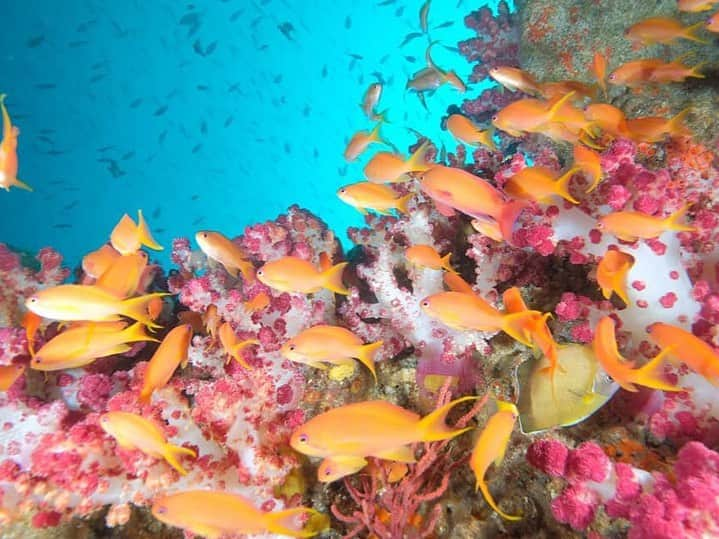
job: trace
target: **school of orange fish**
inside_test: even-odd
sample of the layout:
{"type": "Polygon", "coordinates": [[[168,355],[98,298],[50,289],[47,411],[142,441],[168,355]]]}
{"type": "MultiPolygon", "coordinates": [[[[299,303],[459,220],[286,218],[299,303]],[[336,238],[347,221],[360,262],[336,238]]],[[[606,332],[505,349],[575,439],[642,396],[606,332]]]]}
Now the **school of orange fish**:
{"type": "MultiPolygon", "coordinates": [[[[598,99],[607,93],[606,83],[630,87],[677,82],[702,75],[698,66],[652,58],[628,62],[607,73],[607,59],[597,52],[592,66],[596,85],[567,81],[543,83],[514,66],[491,69],[492,78],[509,90],[531,95],[511,103],[491,118],[492,128],[483,130],[461,114],[450,114],[446,127],[459,142],[495,149],[495,128],[515,138],[534,132],[573,146],[573,163],[560,176],[543,167],[528,167],[509,179],[503,189],[466,171],[425,160],[432,143],[425,139],[408,158],[394,152],[376,152],[363,169],[367,180],[340,188],[337,197],[361,211],[408,213],[418,192],[431,199],[442,215],[460,213],[470,218],[476,230],[499,242],[511,242],[517,216],[532,202],[543,203],[557,196],[575,204],[579,202],[568,189],[576,174],[583,174],[590,193],[603,179],[598,150],[608,138],[621,137],[648,144],[691,134],[683,123],[687,110],[669,119],[658,117],[626,118],[621,110],[598,99]],[[407,183],[400,193],[393,186],[407,183]]],[[[137,221],[125,214],[111,233],[110,242],[83,258],[84,284],[65,284],[39,291],[27,300],[26,327],[33,369],[48,371],[80,367],[106,356],[125,352],[136,341],[160,342],[145,330],[155,330],[166,293],[143,293],[148,287],[148,256],[141,248],[160,249],[140,211],[137,221]],[[65,329],[36,350],[32,342],[42,319],[61,321],[65,329]]],[[[302,454],[323,459],[318,468],[318,481],[334,481],[365,468],[368,456],[403,463],[415,462],[412,444],[452,438],[471,429],[449,429],[444,420],[454,405],[479,398],[464,395],[424,417],[385,401],[360,402],[340,407],[314,417],[295,431],[289,445],[302,454]]],[[[477,294],[452,268],[450,252],[443,256],[428,245],[413,245],[406,250],[407,261],[420,267],[443,272],[448,290],[421,299],[422,311],[449,327],[464,331],[504,332],[526,346],[538,349],[547,363],[544,373],[551,384],[558,367],[557,345],[546,322],[549,314],[527,308],[517,287],[504,292],[502,311],[477,294]]],[[[251,501],[224,492],[189,491],[158,497],[152,512],[161,521],[213,538],[228,532],[272,532],[307,538],[319,532],[318,526],[296,524],[296,517],[315,519],[319,513],[306,507],[268,514],[254,507],[251,501]]],[[[629,392],[643,386],[666,391],[682,390],[663,379],[664,359],[671,355],[714,383],[719,383],[719,356],[709,345],[683,329],[662,322],[652,325],[650,337],[663,351],[640,368],[620,355],[615,335],[615,317],[606,316],[598,322],[592,347],[599,363],[614,381],[629,392]]],[[[302,258],[285,256],[256,269],[245,251],[219,232],[199,231],[195,238],[202,252],[234,276],[258,280],[276,290],[308,295],[324,288],[343,295],[349,292],[342,279],[347,262],[334,264],[325,256],[319,268],[302,258]]],[[[241,354],[243,347],[260,344],[256,339],[239,340],[230,325],[209,308],[201,320],[184,319],[163,338],[149,363],[139,397],[145,403],[184,365],[194,328],[203,326],[221,343],[228,356],[249,369],[241,354]]],[[[345,327],[321,325],[306,329],[282,345],[285,358],[319,369],[343,366],[359,360],[377,380],[373,357],[383,342],[365,343],[345,327]]],[[[124,448],[133,448],[166,461],[181,474],[187,473],[180,460],[196,458],[195,451],[168,443],[156,424],[136,414],[112,411],[103,415],[100,426],[124,448]]],[[[495,512],[509,520],[521,518],[501,512],[483,479],[492,462],[499,466],[519,413],[514,404],[500,401],[477,439],[470,461],[478,489],[495,512]]],[[[694,231],[693,227],[682,222],[686,207],[662,219],[627,210],[602,216],[599,226],[620,240],[630,242],[654,238],[667,231],[694,231]]],[[[628,29],[625,36],[639,47],[656,43],[670,44],[677,39],[702,40],[694,34],[701,27],[719,33],[719,12],[707,22],[684,28],[676,19],[657,17],[639,22],[628,29]]],[[[346,161],[355,161],[371,144],[385,144],[380,132],[386,113],[377,111],[383,88],[379,83],[369,86],[360,106],[375,127],[352,135],[344,154],[346,161]]],[[[627,275],[634,262],[633,256],[613,248],[607,251],[597,267],[597,281],[605,299],[615,294],[627,303],[627,275]]],[[[18,179],[17,145],[19,129],[12,125],[2,97],[3,137],[0,147],[0,187],[31,188],[18,179]]],[[[446,83],[463,92],[467,88],[455,73],[438,68],[431,59],[431,43],[426,54],[427,65],[406,86],[416,92],[429,92],[446,83]]],[[[678,0],[679,10],[696,12],[709,9],[716,0],[678,0]]],[[[0,386],[7,389],[24,370],[12,367],[0,373],[0,386]]],[[[248,308],[261,310],[269,300],[258,296],[248,308]]],[[[420,13],[421,26],[426,32],[429,0],[420,13]]]]}

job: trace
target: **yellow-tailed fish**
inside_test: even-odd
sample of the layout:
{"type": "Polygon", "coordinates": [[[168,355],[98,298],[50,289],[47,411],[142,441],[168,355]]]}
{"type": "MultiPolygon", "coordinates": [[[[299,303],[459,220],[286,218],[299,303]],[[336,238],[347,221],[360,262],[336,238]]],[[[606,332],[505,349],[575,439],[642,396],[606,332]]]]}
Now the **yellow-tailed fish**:
{"type": "Polygon", "coordinates": [[[534,166],[522,169],[507,181],[504,188],[507,193],[517,198],[532,200],[538,202],[546,202],[554,196],[559,196],[570,202],[576,204],[580,203],[569,192],[569,183],[574,175],[579,169],[574,167],[557,178],[552,170],[545,167],[534,166]]]}
{"type": "Polygon", "coordinates": [[[138,222],[136,223],[125,213],[111,233],[111,245],[121,254],[130,254],[139,250],[142,245],[154,250],[162,250],[163,248],[154,239],[144,218],[141,210],[138,210],[138,222]]]}
{"type": "Polygon", "coordinates": [[[166,335],[152,357],[145,371],[143,382],[139,397],[140,402],[149,403],[153,392],[165,386],[179,365],[186,366],[188,359],[188,354],[193,332],[191,324],[184,324],[175,327],[166,335]]]}
{"type": "Polygon", "coordinates": [[[487,130],[481,130],[468,118],[461,114],[452,114],[447,119],[446,124],[447,128],[454,137],[462,143],[474,146],[484,145],[493,151],[498,151],[493,139],[495,131],[493,127],[487,130]]]}
{"type": "Polygon", "coordinates": [[[380,120],[375,126],[371,132],[359,131],[352,136],[345,150],[344,155],[346,161],[350,162],[356,160],[366,149],[371,143],[376,143],[387,144],[380,136],[380,130],[382,123],[380,120]]]}
{"type": "Polygon", "coordinates": [[[719,386],[719,355],[714,348],[688,331],[673,325],[659,322],[650,325],[648,329],[650,338],[669,354],[677,358],[688,365],[691,369],[704,377],[714,385],[719,386]]]}
{"type": "Polygon", "coordinates": [[[42,317],[28,310],[23,316],[21,324],[24,329],[25,329],[27,342],[28,351],[32,357],[35,355],[35,336],[42,322],[42,317]]]}
{"type": "Polygon", "coordinates": [[[476,443],[470,458],[470,467],[475,474],[476,482],[476,489],[481,491],[485,500],[495,512],[505,519],[513,521],[520,520],[521,516],[507,514],[500,510],[493,498],[485,481],[486,472],[493,462],[497,468],[501,464],[516,421],[519,415],[517,408],[512,402],[497,401],[498,411],[489,418],[476,443]]]}
{"type": "Polygon", "coordinates": [[[347,185],[340,188],[337,192],[338,197],[344,202],[354,207],[364,215],[369,209],[384,215],[389,215],[393,209],[405,214],[408,213],[408,203],[415,194],[411,192],[405,195],[400,195],[389,186],[385,185],[368,182],[358,182],[358,183],[347,185]]]}
{"type": "Polygon", "coordinates": [[[10,364],[12,365],[0,366],[0,391],[7,391],[17,380],[25,372],[26,366],[22,364],[10,364]]]}
{"type": "Polygon", "coordinates": [[[264,284],[280,291],[303,293],[313,293],[325,288],[336,293],[347,295],[349,291],[342,282],[342,273],[349,262],[342,262],[322,271],[317,269],[311,262],[295,256],[287,256],[268,262],[257,272],[258,279],[264,284]]]}
{"type": "Polygon", "coordinates": [[[428,169],[432,165],[425,162],[425,155],[431,144],[429,141],[425,141],[413,153],[408,160],[404,160],[400,155],[389,152],[379,152],[374,155],[367,164],[364,169],[365,176],[371,183],[397,183],[406,181],[410,178],[406,175],[412,172],[420,172],[428,169]]]}
{"type": "Polygon", "coordinates": [[[376,381],[376,374],[373,356],[383,346],[383,341],[366,344],[351,331],[343,327],[327,325],[318,325],[304,330],[299,334],[284,343],[281,350],[282,354],[290,360],[319,368],[324,368],[323,362],[339,365],[353,364],[353,358],[357,359],[369,369],[376,381]]]}
{"type": "Polygon", "coordinates": [[[164,523],[210,539],[237,534],[250,534],[271,533],[277,535],[304,538],[312,537],[324,529],[328,527],[328,518],[313,509],[301,507],[274,512],[266,512],[256,508],[251,501],[241,496],[227,492],[203,490],[194,490],[161,495],[155,498],[152,507],[153,516],[164,523]],[[306,518],[305,524],[300,522],[306,518]]]}
{"type": "Polygon", "coordinates": [[[241,352],[246,346],[253,345],[258,345],[261,343],[256,339],[248,339],[240,341],[238,338],[229,322],[225,322],[219,327],[218,336],[227,356],[226,362],[229,362],[233,358],[246,369],[250,370],[252,368],[242,357],[241,352]]]}
{"type": "Polygon", "coordinates": [[[125,255],[121,255],[113,259],[109,266],[96,281],[95,285],[113,294],[119,298],[126,298],[135,294],[138,290],[140,283],[148,264],[148,254],[139,250],[134,253],[125,255]]]}
{"type": "Polygon", "coordinates": [[[17,178],[18,166],[17,145],[20,132],[18,126],[13,126],[5,105],[6,94],[0,94],[0,109],[2,113],[3,125],[3,137],[0,143],[0,188],[9,191],[11,187],[16,187],[30,191],[32,191],[31,187],[17,178]]]}
{"type": "Polygon", "coordinates": [[[129,343],[145,341],[150,342],[159,342],[158,340],[147,335],[141,323],[136,323],[127,328],[125,322],[109,322],[105,323],[89,322],[65,330],[57,335],[47,342],[36,352],[31,361],[30,365],[33,370],[52,371],[79,367],[92,363],[95,359],[129,351],[131,347],[129,343]]]}
{"type": "Polygon", "coordinates": [[[658,237],[666,231],[681,231],[696,232],[696,227],[681,224],[679,220],[683,217],[689,208],[688,204],[665,218],[655,217],[642,212],[632,211],[619,211],[604,216],[599,219],[600,228],[604,229],[623,241],[633,242],[639,239],[649,239],[658,237]]]}
{"type": "Polygon", "coordinates": [[[629,305],[629,300],[627,294],[627,276],[634,264],[634,257],[627,253],[618,250],[610,249],[605,254],[600,261],[597,267],[596,278],[605,299],[610,299],[612,293],[616,293],[622,300],[625,304],[629,305]]]}
{"type": "Polygon", "coordinates": [[[455,274],[456,272],[452,267],[450,261],[452,253],[448,253],[442,257],[431,245],[419,244],[407,248],[405,252],[405,256],[410,263],[417,266],[437,270],[444,269],[455,274]]]}
{"type": "Polygon", "coordinates": [[[196,241],[205,255],[209,258],[221,264],[231,276],[236,277],[239,270],[242,274],[244,279],[250,281],[254,280],[254,265],[248,260],[249,256],[241,247],[219,232],[209,231],[198,231],[195,236],[196,241]]]}
{"type": "Polygon", "coordinates": [[[601,155],[595,151],[580,144],[575,144],[573,152],[574,162],[571,168],[578,169],[582,172],[589,183],[586,193],[592,192],[600,183],[603,174],[601,164],[601,155]]]}
{"type": "Polygon", "coordinates": [[[538,83],[535,77],[529,73],[518,68],[506,66],[497,66],[489,69],[489,76],[504,87],[514,92],[518,90],[528,94],[538,94],[538,83]]]}
{"type": "Polygon", "coordinates": [[[170,295],[166,293],[154,293],[128,299],[120,299],[115,295],[94,285],[83,285],[67,284],[48,288],[37,292],[28,298],[25,303],[27,308],[40,316],[54,320],[67,321],[115,321],[124,316],[134,319],[152,328],[158,327],[149,317],[147,310],[148,303],[154,298],[170,295]]]}
{"type": "Polygon", "coordinates": [[[190,449],[168,443],[164,434],[160,428],[151,421],[137,414],[119,411],[113,411],[103,414],[100,418],[100,425],[105,432],[114,438],[120,447],[127,450],[138,450],[150,456],[157,458],[162,458],[171,466],[181,474],[186,476],[187,472],[181,465],[179,459],[182,454],[195,458],[197,453],[190,449]]]}

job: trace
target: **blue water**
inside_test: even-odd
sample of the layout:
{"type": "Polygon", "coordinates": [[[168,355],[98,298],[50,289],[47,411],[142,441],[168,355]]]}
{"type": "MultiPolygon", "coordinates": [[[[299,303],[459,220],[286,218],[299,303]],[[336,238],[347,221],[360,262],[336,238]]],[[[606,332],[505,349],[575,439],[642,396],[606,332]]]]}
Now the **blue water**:
{"type": "MultiPolygon", "coordinates": [[[[361,215],[335,197],[337,187],[360,180],[368,155],[348,166],[341,157],[347,140],[355,131],[372,127],[358,106],[366,87],[380,75],[386,83],[379,109],[389,108],[390,123],[382,133],[403,151],[416,140],[408,126],[454,148],[450,136],[439,127],[448,106],[478,95],[483,86],[473,85],[464,97],[447,85],[427,99],[429,113],[404,86],[410,75],[424,67],[425,36],[398,48],[407,33],[419,31],[418,12],[422,1],[397,1],[382,7],[371,1],[243,0],[186,2],[158,1],[26,0],[6,2],[3,8],[3,31],[0,35],[0,82],[12,120],[19,128],[20,179],[32,185],[34,192],[0,191],[0,241],[33,252],[47,244],[57,248],[71,265],[106,241],[120,215],[142,209],[157,238],[167,249],[156,257],[166,263],[172,238],[193,235],[197,229],[214,229],[235,237],[249,224],[274,218],[295,202],[321,216],[347,245],[344,229],[362,224],[361,215]],[[287,22],[295,29],[285,36],[278,27],[287,22]]],[[[429,27],[453,20],[453,26],[431,32],[432,38],[451,48],[474,33],[463,26],[463,16],[480,5],[461,0],[433,0],[429,27]]],[[[439,67],[455,70],[465,81],[472,67],[457,53],[437,45],[432,54],[439,67]]]]}

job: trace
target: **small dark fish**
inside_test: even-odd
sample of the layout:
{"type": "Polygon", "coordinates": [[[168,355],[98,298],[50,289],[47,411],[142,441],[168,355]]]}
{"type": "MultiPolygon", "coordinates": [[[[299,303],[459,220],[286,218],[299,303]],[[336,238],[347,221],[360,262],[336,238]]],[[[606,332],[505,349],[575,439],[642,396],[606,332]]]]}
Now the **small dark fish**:
{"type": "Polygon", "coordinates": [[[90,83],[94,83],[106,78],[107,74],[103,73],[99,73],[90,78],[90,83]]]}
{"type": "Polygon", "coordinates": [[[204,56],[204,52],[200,41],[198,38],[193,44],[193,48],[194,52],[201,56],[204,56]]]}
{"type": "Polygon", "coordinates": [[[203,84],[200,84],[196,85],[197,90],[201,91],[205,91],[209,90],[209,86],[203,84]]]}
{"type": "Polygon", "coordinates": [[[68,152],[65,150],[53,150],[55,149],[45,152],[46,155],[55,156],[66,154],[68,152]]]}
{"type": "Polygon", "coordinates": [[[208,129],[206,121],[203,120],[201,123],[200,130],[202,134],[207,134],[208,130],[208,129]]]}
{"type": "Polygon", "coordinates": [[[154,113],[154,116],[160,116],[164,114],[168,109],[168,107],[167,105],[163,105],[156,109],[154,113]]]}
{"type": "Polygon", "coordinates": [[[115,32],[115,37],[119,38],[123,38],[127,36],[129,34],[129,30],[124,29],[117,21],[113,20],[111,22],[114,28],[115,32]]]}
{"type": "Polygon", "coordinates": [[[109,146],[104,146],[96,149],[97,152],[105,152],[113,149],[116,147],[113,145],[107,145],[109,146]]]}
{"type": "Polygon", "coordinates": [[[78,40],[76,41],[72,41],[67,44],[69,48],[76,48],[84,46],[90,43],[89,42],[88,40],[78,40]]]}
{"type": "Polygon", "coordinates": [[[161,214],[161,207],[157,206],[153,211],[151,215],[152,218],[155,219],[159,218],[161,214]]]}
{"type": "Polygon", "coordinates": [[[126,172],[121,169],[116,161],[112,160],[111,160],[110,164],[107,168],[111,175],[116,179],[126,174],[126,172]]]}
{"type": "Polygon", "coordinates": [[[61,185],[65,183],[65,180],[53,180],[48,182],[51,185],[61,185]]]}
{"type": "Polygon", "coordinates": [[[54,142],[51,138],[45,135],[38,135],[36,138],[41,141],[49,144],[53,144],[54,142]]]}
{"type": "Polygon", "coordinates": [[[153,228],[153,229],[156,233],[160,234],[164,233],[166,229],[161,227],[159,228],[153,228]]]}
{"type": "Polygon", "coordinates": [[[283,78],[282,74],[279,74],[272,78],[273,82],[273,83],[277,84],[281,83],[283,78]]]}
{"type": "Polygon", "coordinates": [[[395,11],[394,15],[397,17],[401,17],[403,14],[405,8],[403,7],[405,6],[399,6],[395,11]]]}
{"type": "Polygon", "coordinates": [[[199,199],[199,195],[195,194],[194,194],[191,196],[191,200],[195,201],[199,199]]]}
{"type": "Polygon", "coordinates": [[[313,150],[313,156],[316,160],[319,156],[319,152],[317,148],[315,147],[313,150]]]}
{"type": "Polygon", "coordinates": [[[234,121],[234,117],[232,116],[228,116],[224,123],[224,127],[226,128],[230,126],[233,122],[234,121]]]}
{"type": "Polygon", "coordinates": [[[348,15],[345,20],[344,25],[345,29],[350,29],[352,25],[352,21],[350,16],[348,15]]]}
{"type": "Polygon", "coordinates": [[[407,61],[411,63],[415,63],[416,61],[416,57],[409,55],[404,56],[404,57],[407,61]]]}
{"type": "Polygon", "coordinates": [[[459,53],[460,52],[459,48],[454,46],[442,45],[442,47],[450,51],[455,53],[459,53]]]}
{"type": "Polygon", "coordinates": [[[98,62],[94,64],[91,66],[91,70],[97,70],[105,66],[105,62],[104,61],[102,62],[98,62]]]}
{"type": "Polygon", "coordinates": [[[309,104],[306,104],[304,108],[303,109],[303,116],[305,117],[309,117],[311,113],[311,108],[309,104]]]}
{"type": "Polygon", "coordinates": [[[192,26],[196,25],[200,23],[200,17],[199,13],[195,12],[184,14],[179,21],[179,25],[192,26]]]}
{"type": "Polygon", "coordinates": [[[121,156],[120,160],[126,160],[130,159],[135,156],[136,151],[129,151],[121,156]]]}
{"type": "Polygon", "coordinates": [[[158,144],[162,144],[164,141],[167,135],[168,131],[166,130],[162,132],[161,133],[158,137],[158,144]]]}
{"type": "Polygon", "coordinates": [[[45,40],[45,39],[44,35],[40,35],[38,36],[32,37],[26,42],[26,46],[29,48],[35,48],[41,45],[45,40]]]}
{"type": "Polygon", "coordinates": [[[269,46],[268,44],[263,44],[259,46],[258,45],[257,50],[262,51],[266,50],[270,47],[269,46]]]}
{"type": "Polygon", "coordinates": [[[34,86],[36,89],[45,90],[52,89],[56,88],[56,84],[52,83],[39,83],[34,86]]]}
{"type": "Polygon", "coordinates": [[[73,225],[68,223],[61,223],[53,225],[53,228],[58,229],[68,229],[73,227],[73,225]]]}
{"type": "Polygon", "coordinates": [[[97,19],[91,19],[93,20],[86,21],[81,23],[77,26],[75,31],[78,33],[83,33],[88,31],[90,27],[95,25],[96,23],[97,25],[97,19]]]}
{"type": "Polygon", "coordinates": [[[328,74],[328,72],[327,65],[323,65],[322,71],[321,74],[322,78],[326,78],[328,74]]]}
{"type": "Polygon", "coordinates": [[[46,134],[44,135],[53,134],[57,131],[54,130],[56,129],[44,128],[37,131],[41,134],[46,134]]]}
{"type": "Polygon", "coordinates": [[[381,57],[379,62],[380,64],[384,64],[389,58],[389,56],[391,55],[387,54],[381,57]]]}
{"type": "Polygon", "coordinates": [[[294,41],[294,38],[292,34],[295,30],[293,25],[290,22],[286,21],[277,26],[277,27],[284,36],[290,41],[294,41]]]}
{"type": "Polygon", "coordinates": [[[143,101],[143,99],[141,98],[137,98],[130,103],[130,108],[134,109],[135,108],[139,107],[143,101]]]}
{"type": "Polygon", "coordinates": [[[74,208],[79,205],[79,200],[74,200],[74,201],[68,204],[63,207],[63,210],[68,211],[74,208]]]}
{"type": "Polygon", "coordinates": [[[385,0],[377,4],[377,6],[385,6],[393,4],[397,0],[385,0]]]}
{"type": "Polygon", "coordinates": [[[422,37],[424,34],[420,32],[414,32],[407,34],[403,40],[400,45],[400,47],[403,47],[410,42],[415,39],[419,37],[422,37]]]}
{"type": "Polygon", "coordinates": [[[338,172],[339,176],[343,177],[346,176],[347,172],[347,165],[346,165],[342,167],[338,167],[338,172]]]}
{"type": "Polygon", "coordinates": [[[217,41],[213,41],[206,47],[204,52],[204,56],[208,56],[210,55],[216,50],[218,42],[217,41]]]}
{"type": "Polygon", "coordinates": [[[191,153],[194,154],[198,153],[201,149],[202,149],[203,145],[202,143],[198,143],[192,148],[191,153]]]}
{"type": "Polygon", "coordinates": [[[264,15],[259,15],[261,16],[256,17],[251,21],[250,26],[253,29],[255,29],[259,23],[264,17],[264,15]]]}
{"type": "Polygon", "coordinates": [[[192,223],[193,227],[194,226],[201,224],[205,219],[205,217],[203,216],[195,219],[192,223]]]}
{"type": "Polygon", "coordinates": [[[243,14],[244,10],[245,9],[239,9],[231,14],[229,18],[230,22],[234,22],[243,14]]]}
{"type": "Polygon", "coordinates": [[[360,55],[355,53],[347,53],[347,55],[356,60],[363,60],[363,56],[360,55]]]}
{"type": "Polygon", "coordinates": [[[291,147],[289,143],[285,142],[283,148],[285,153],[287,154],[291,154],[291,147]]]}
{"type": "Polygon", "coordinates": [[[447,21],[443,23],[442,23],[434,28],[435,29],[441,29],[450,27],[454,25],[454,21],[447,21]]]}

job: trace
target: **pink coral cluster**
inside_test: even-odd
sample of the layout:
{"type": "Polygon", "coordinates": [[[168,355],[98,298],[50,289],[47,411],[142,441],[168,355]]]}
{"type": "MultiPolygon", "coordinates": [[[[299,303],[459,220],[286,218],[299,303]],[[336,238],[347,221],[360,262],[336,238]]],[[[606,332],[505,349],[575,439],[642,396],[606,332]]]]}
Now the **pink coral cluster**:
{"type": "Polygon", "coordinates": [[[527,459],[530,464],[552,477],[565,479],[566,487],[551,503],[552,514],[561,522],[566,523],[576,530],[584,530],[593,524],[601,506],[608,517],[629,521],[627,536],[631,539],[697,538],[719,533],[719,455],[699,442],[688,442],[679,451],[671,473],[654,472],[650,473],[622,462],[612,462],[595,442],[584,442],[574,449],[569,449],[557,440],[538,440],[528,448],[527,459]]]}

